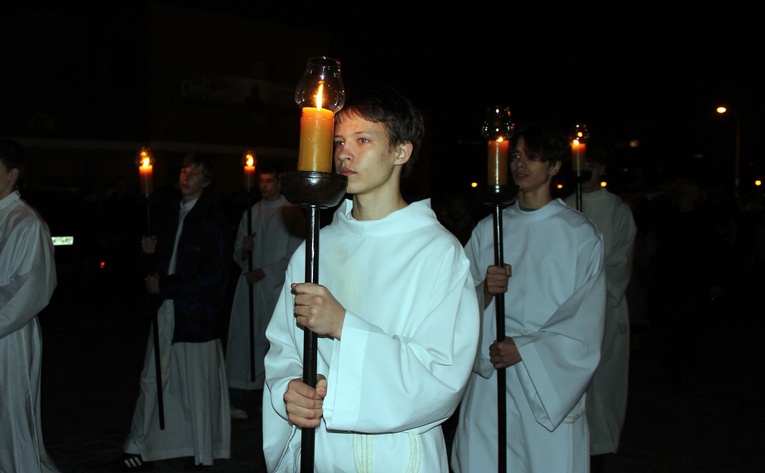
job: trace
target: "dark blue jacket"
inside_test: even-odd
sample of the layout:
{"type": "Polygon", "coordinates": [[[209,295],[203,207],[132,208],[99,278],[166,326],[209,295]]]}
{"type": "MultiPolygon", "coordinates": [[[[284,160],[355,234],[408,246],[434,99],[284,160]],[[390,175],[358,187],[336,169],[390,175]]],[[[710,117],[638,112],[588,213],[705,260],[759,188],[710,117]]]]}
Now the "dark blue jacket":
{"type": "Polygon", "coordinates": [[[175,271],[173,275],[167,275],[179,219],[179,202],[158,210],[158,217],[155,221],[157,244],[155,256],[156,271],[159,276],[159,300],[173,299],[175,318],[173,342],[205,342],[223,337],[225,326],[225,310],[232,249],[227,227],[204,193],[185,217],[177,251],[175,271]]]}

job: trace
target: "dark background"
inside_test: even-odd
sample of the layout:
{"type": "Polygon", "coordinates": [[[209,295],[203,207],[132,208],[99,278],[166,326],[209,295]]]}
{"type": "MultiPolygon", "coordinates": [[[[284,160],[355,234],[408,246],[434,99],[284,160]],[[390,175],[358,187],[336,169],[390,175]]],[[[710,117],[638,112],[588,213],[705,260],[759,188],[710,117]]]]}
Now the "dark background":
{"type": "MultiPolygon", "coordinates": [[[[592,143],[611,151],[617,164],[610,174],[612,189],[626,192],[683,174],[698,178],[705,186],[733,186],[735,118],[716,115],[714,106],[724,103],[740,117],[742,190],[754,191],[752,180],[763,175],[763,146],[759,131],[765,123],[760,59],[763,42],[760,8],[735,2],[689,8],[661,3],[636,2],[594,6],[583,2],[518,4],[514,2],[425,6],[325,3],[170,1],[166,2],[118,2],[95,8],[59,4],[14,6],[0,18],[2,73],[0,77],[0,136],[69,139],[143,141],[159,138],[162,127],[152,126],[149,119],[156,96],[147,67],[156,25],[146,23],[151,6],[159,4],[224,16],[231,32],[245,27],[244,19],[320,33],[328,38],[326,53],[341,60],[347,89],[370,83],[386,83],[400,88],[428,113],[430,138],[426,159],[425,194],[439,196],[463,189],[471,182],[485,179],[485,142],[479,132],[486,106],[508,105],[518,123],[547,120],[566,130],[576,121],[588,123],[592,143]]],[[[200,28],[194,33],[223,61],[237,49],[220,41],[221,29],[200,28]]],[[[263,46],[305,63],[305,56],[276,41],[263,46]]],[[[213,139],[205,144],[239,145],[241,138],[213,139]]],[[[278,79],[289,84],[289,74],[278,79]]]]}

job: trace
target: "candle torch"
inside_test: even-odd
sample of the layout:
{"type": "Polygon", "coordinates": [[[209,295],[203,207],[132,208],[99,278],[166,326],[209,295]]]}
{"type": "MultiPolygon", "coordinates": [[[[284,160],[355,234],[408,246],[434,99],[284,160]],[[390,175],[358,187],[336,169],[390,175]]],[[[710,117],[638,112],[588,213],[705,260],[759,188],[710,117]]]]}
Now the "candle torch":
{"type": "MultiPolygon", "coordinates": [[[[244,173],[244,186],[246,197],[247,235],[252,238],[254,234],[252,226],[252,193],[257,163],[257,159],[254,151],[248,150],[244,155],[242,161],[244,173]]],[[[255,368],[255,351],[254,328],[254,304],[253,285],[248,283],[249,318],[250,366],[251,381],[254,382],[256,377],[255,368]]],[[[248,256],[248,273],[253,270],[252,250],[248,256]]]]}
{"type": "MultiPolygon", "coordinates": [[[[282,179],[282,188],[287,199],[292,203],[308,209],[306,227],[310,228],[305,245],[305,273],[307,282],[318,283],[320,209],[337,205],[344,196],[347,185],[347,177],[331,173],[334,141],[334,114],[342,108],[345,102],[345,91],[341,77],[339,61],[328,56],[309,58],[305,72],[298,84],[295,94],[295,101],[301,109],[299,157],[296,172],[285,173],[282,179]]],[[[303,381],[314,388],[317,380],[317,334],[304,328],[303,363],[303,381]]],[[[315,429],[303,429],[301,435],[301,473],[313,473],[315,442],[315,429]]]]}
{"type": "MultiPolygon", "coordinates": [[[[515,126],[511,119],[511,113],[509,107],[503,106],[489,106],[487,110],[481,129],[483,137],[487,140],[488,176],[488,184],[484,201],[493,207],[494,237],[494,265],[504,266],[503,247],[503,234],[502,209],[514,202],[517,193],[510,192],[507,185],[509,164],[508,157],[511,139],[515,126]]],[[[506,472],[506,447],[507,437],[506,414],[506,379],[505,368],[497,369],[498,431],[498,471],[502,473],[506,472]]],[[[501,341],[505,339],[505,317],[504,294],[496,294],[495,298],[496,320],[496,340],[501,341]]]]}
{"type": "Polygon", "coordinates": [[[589,138],[589,133],[585,123],[576,123],[571,127],[570,139],[571,149],[572,169],[575,175],[576,185],[576,205],[578,210],[582,211],[582,183],[588,180],[591,176],[591,172],[586,169],[586,144],[589,138]]]}
{"type": "MultiPolygon", "coordinates": [[[[139,173],[141,190],[145,197],[147,213],[147,236],[152,236],[151,215],[151,196],[153,192],[153,175],[154,157],[149,147],[142,147],[137,154],[136,159],[136,163],[139,169],[139,173]]],[[[164,431],[164,415],[162,381],[161,363],[159,339],[158,316],[157,311],[158,307],[158,303],[155,296],[149,294],[148,299],[148,303],[152,317],[152,324],[155,366],[155,374],[157,386],[157,392],[159,423],[160,429],[164,431]]],[[[153,254],[148,254],[148,272],[151,276],[156,273],[153,254]]]]}

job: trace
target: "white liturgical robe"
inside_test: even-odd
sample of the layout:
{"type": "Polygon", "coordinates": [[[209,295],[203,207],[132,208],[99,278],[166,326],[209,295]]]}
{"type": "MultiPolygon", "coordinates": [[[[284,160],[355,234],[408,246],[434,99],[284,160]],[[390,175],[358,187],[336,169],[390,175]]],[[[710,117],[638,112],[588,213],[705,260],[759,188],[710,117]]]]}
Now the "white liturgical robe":
{"type": "MultiPolygon", "coordinates": [[[[513,266],[504,300],[505,335],[515,342],[522,358],[520,362],[506,369],[507,472],[587,473],[589,469],[588,429],[585,415],[585,392],[599,361],[605,314],[606,290],[603,266],[603,244],[600,233],[586,217],[556,199],[534,212],[521,210],[517,203],[502,210],[504,262],[513,266]]],[[[495,298],[484,311],[482,334],[476,365],[460,408],[459,420],[452,452],[452,467],[455,473],[496,472],[498,461],[498,412],[496,371],[489,360],[489,346],[497,339],[495,298]]],[[[495,225],[491,216],[478,223],[466,247],[473,278],[480,283],[477,290],[482,294],[486,268],[494,263],[494,243],[495,225]]]]}
{"type": "MultiPolygon", "coordinates": [[[[617,195],[611,193],[603,187],[593,192],[582,193],[582,212],[592,220],[603,234],[605,253],[605,268],[607,284],[607,305],[605,329],[601,360],[588,389],[586,405],[592,455],[611,453],[617,453],[627,406],[630,344],[630,325],[628,303],[625,295],[632,273],[633,251],[637,229],[630,207],[617,195]]],[[[569,206],[576,207],[576,194],[565,197],[565,201],[569,206]]]]}
{"type": "MultiPolygon", "coordinates": [[[[352,201],[344,201],[335,213],[332,223],[319,232],[318,284],[325,285],[346,310],[341,339],[318,337],[317,372],[329,380],[322,423],[315,430],[315,472],[448,472],[448,459],[441,425],[457,409],[476,355],[480,319],[477,297],[462,244],[438,222],[428,200],[413,203],[377,221],[357,221],[351,216],[352,201]]],[[[265,358],[266,378],[263,406],[264,454],[269,472],[298,471],[300,467],[301,430],[288,422],[283,399],[289,380],[303,377],[303,330],[296,326],[290,283],[305,282],[306,243],[297,248],[287,269],[285,284],[266,333],[271,347],[265,358]]]]}
{"type": "Polygon", "coordinates": [[[238,278],[232,305],[226,349],[226,369],[229,387],[247,390],[263,389],[264,378],[263,360],[268,348],[265,331],[283,285],[285,272],[290,258],[304,237],[302,230],[304,217],[299,207],[290,204],[283,195],[276,200],[270,201],[262,199],[250,208],[252,229],[247,229],[248,219],[246,210],[240,221],[234,246],[234,261],[243,270],[238,278]],[[250,269],[249,260],[242,258],[242,239],[249,234],[253,234],[252,269],[261,268],[265,274],[264,279],[252,285],[252,301],[245,273],[250,269]],[[250,331],[253,339],[253,359],[250,350],[250,331]],[[250,325],[250,306],[252,302],[253,320],[250,325]],[[255,377],[251,377],[253,361],[255,377]]]}
{"type": "Polygon", "coordinates": [[[22,200],[15,190],[0,201],[0,440],[0,472],[55,473],[59,471],[48,454],[43,441],[40,404],[42,350],[42,334],[37,316],[49,303],[57,283],[53,244],[47,224],[40,218],[36,211],[22,200]]]}

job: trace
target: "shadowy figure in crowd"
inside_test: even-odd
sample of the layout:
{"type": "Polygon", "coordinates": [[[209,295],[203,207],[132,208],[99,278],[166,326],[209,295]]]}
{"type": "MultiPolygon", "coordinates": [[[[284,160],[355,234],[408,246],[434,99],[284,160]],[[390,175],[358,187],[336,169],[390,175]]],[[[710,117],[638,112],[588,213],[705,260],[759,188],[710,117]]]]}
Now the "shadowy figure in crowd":
{"type": "Polygon", "coordinates": [[[212,158],[204,153],[190,153],[183,157],[179,175],[180,200],[158,211],[155,219],[156,235],[146,236],[141,239],[142,250],[155,262],[155,270],[145,278],[146,289],[157,309],[159,350],[160,355],[165,426],[161,429],[159,416],[153,327],[150,332],[140,382],[140,392],[135,408],[130,432],[123,446],[124,456],[109,464],[110,469],[121,471],[145,471],[153,469],[153,461],[190,456],[189,467],[212,465],[215,459],[230,458],[230,411],[221,338],[225,327],[224,309],[229,274],[231,247],[226,225],[216,212],[205,191],[213,179],[212,158]]]}
{"type": "Polygon", "coordinates": [[[226,368],[231,404],[231,417],[237,419],[248,419],[247,406],[251,404],[252,393],[259,393],[255,400],[258,406],[262,403],[262,393],[265,375],[263,361],[268,348],[265,332],[284,282],[284,275],[290,258],[299,244],[305,239],[305,217],[299,206],[289,203],[281,191],[281,167],[271,163],[258,163],[256,178],[261,199],[242,214],[235,239],[233,257],[235,263],[241,270],[237,283],[231,309],[226,349],[226,368]],[[251,309],[253,317],[252,326],[250,319],[251,309]]]}
{"type": "MultiPolygon", "coordinates": [[[[590,434],[591,473],[604,472],[603,455],[617,452],[627,409],[630,345],[630,324],[628,303],[626,293],[631,277],[637,228],[630,207],[621,197],[608,191],[601,183],[607,169],[605,151],[594,147],[586,157],[585,169],[592,173],[589,179],[581,183],[582,195],[582,212],[594,222],[603,235],[605,258],[605,268],[607,292],[606,317],[601,357],[587,392],[586,411],[590,434]]],[[[576,208],[577,196],[575,192],[563,199],[569,206],[576,208]]]]}
{"type": "Polygon", "coordinates": [[[2,139],[0,143],[0,438],[0,472],[49,473],[59,472],[46,450],[43,440],[40,402],[41,398],[42,336],[38,315],[49,303],[57,284],[54,249],[49,228],[38,212],[23,200],[18,189],[26,167],[26,159],[24,149],[15,141],[2,139]]]}
{"type": "Polygon", "coordinates": [[[455,411],[464,391],[477,347],[479,325],[478,301],[465,252],[459,241],[439,223],[428,199],[408,203],[400,191],[401,178],[409,175],[424,137],[424,118],[408,99],[391,90],[353,94],[335,117],[334,162],[336,172],[347,177],[348,198],[337,208],[332,222],[320,230],[319,284],[305,282],[305,242],[294,252],[287,270],[284,285],[266,333],[271,346],[265,358],[266,376],[263,405],[263,440],[268,472],[300,471],[302,431],[315,428],[315,471],[407,471],[448,472],[448,459],[441,425],[455,411]],[[317,382],[314,387],[302,382],[304,329],[317,333],[317,382]]]}
{"type": "Polygon", "coordinates": [[[475,365],[462,403],[451,456],[454,473],[497,472],[500,447],[506,449],[507,472],[556,472],[585,473],[589,472],[589,439],[585,408],[585,392],[599,361],[605,321],[606,287],[603,239],[595,225],[583,215],[552,196],[551,186],[570,150],[564,134],[543,125],[530,124],[518,128],[512,139],[510,165],[513,181],[518,187],[518,200],[502,210],[504,265],[495,265],[495,223],[492,215],[478,222],[465,249],[483,310],[481,338],[475,365]],[[506,404],[507,436],[506,445],[498,445],[497,371],[506,375],[506,404]],[[504,294],[504,340],[498,340],[496,318],[496,294],[504,294]]]}
{"type": "Polygon", "coordinates": [[[476,222],[468,197],[462,194],[458,194],[448,199],[442,210],[438,215],[439,219],[446,228],[457,237],[464,246],[468,241],[476,222]]]}
{"type": "Polygon", "coordinates": [[[656,248],[653,266],[653,285],[651,291],[651,309],[659,335],[662,364],[667,381],[673,383],[686,383],[695,381],[700,351],[700,344],[710,303],[721,297],[724,274],[723,243],[710,212],[702,204],[702,190],[696,182],[689,178],[677,178],[669,190],[669,200],[654,209],[656,248]]]}

